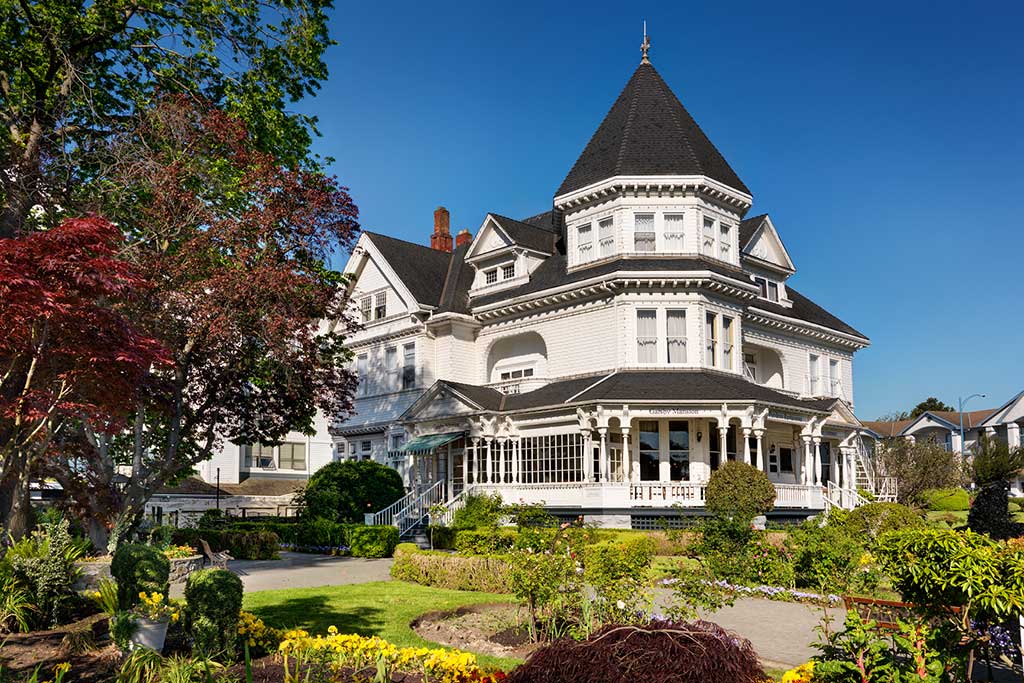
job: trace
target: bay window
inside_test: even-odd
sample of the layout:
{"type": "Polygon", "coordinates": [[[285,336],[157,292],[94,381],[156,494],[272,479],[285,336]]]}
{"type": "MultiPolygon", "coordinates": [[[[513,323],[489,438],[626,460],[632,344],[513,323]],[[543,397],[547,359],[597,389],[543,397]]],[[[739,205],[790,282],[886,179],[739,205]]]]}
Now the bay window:
{"type": "Polygon", "coordinates": [[[637,252],[653,252],[656,248],[656,238],[654,224],[654,214],[644,213],[646,214],[634,214],[634,250],[637,252]]]}
{"type": "Polygon", "coordinates": [[[657,339],[658,335],[657,328],[657,310],[637,310],[637,364],[652,364],[657,363],[657,339]]]}
{"type": "Polygon", "coordinates": [[[733,321],[732,317],[722,316],[722,368],[729,370],[733,370],[733,321]]]}
{"type": "Polygon", "coordinates": [[[731,225],[721,222],[719,224],[719,247],[721,260],[730,261],[732,240],[731,235],[731,225]]]}
{"type": "Polygon", "coordinates": [[[703,219],[702,248],[702,253],[715,257],[715,222],[713,218],[705,217],[703,219]]]}
{"type": "Polygon", "coordinates": [[[667,310],[666,315],[666,338],[667,360],[668,364],[683,364],[687,362],[686,349],[686,310],[667,310]]]}
{"type": "Polygon", "coordinates": [[[706,315],[706,328],[705,332],[706,354],[706,362],[709,367],[717,367],[718,351],[718,335],[717,314],[709,312],[706,315]]]}

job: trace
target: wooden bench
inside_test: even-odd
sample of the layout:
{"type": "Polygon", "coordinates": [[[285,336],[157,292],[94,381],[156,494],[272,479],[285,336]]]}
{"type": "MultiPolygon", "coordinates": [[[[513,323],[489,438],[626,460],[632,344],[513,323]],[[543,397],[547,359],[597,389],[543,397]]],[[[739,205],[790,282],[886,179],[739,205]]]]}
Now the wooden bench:
{"type": "Polygon", "coordinates": [[[225,551],[214,553],[205,539],[200,539],[205,557],[214,568],[228,569],[227,562],[230,560],[235,559],[225,551]]]}

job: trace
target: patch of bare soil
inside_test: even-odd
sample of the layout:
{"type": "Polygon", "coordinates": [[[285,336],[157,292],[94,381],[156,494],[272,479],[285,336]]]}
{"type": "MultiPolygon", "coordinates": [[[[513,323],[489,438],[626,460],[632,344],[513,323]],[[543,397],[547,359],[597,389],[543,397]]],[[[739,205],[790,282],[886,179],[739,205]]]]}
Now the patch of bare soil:
{"type": "Polygon", "coordinates": [[[10,634],[0,637],[0,668],[6,673],[14,674],[16,680],[30,674],[39,666],[41,680],[49,680],[52,676],[53,667],[64,662],[71,664],[71,669],[65,680],[86,683],[97,683],[110,680],[119,669],[120,655],[116,647],[111,644],[107,636],[108,622],[106,615],[96,614],[71,624],[52,630],[10,634]]]}
{"type": "Polygon", "coordinates": [[[461,607],[455,610],[432,612],[423,615],[412,622],[411,626],[416,633],[427,640],[465,651],[509,658],[525,659],[539,645],[530,641],[527,624],[518,618],[516,606],[507,604],[483,604],[461,607]]]}

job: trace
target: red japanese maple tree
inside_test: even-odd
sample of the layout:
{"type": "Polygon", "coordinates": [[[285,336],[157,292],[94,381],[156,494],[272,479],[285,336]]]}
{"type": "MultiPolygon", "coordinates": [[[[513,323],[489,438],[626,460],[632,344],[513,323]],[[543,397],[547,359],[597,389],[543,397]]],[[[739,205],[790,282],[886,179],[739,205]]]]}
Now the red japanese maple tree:
{"type": "Polygon", "coordinates": [[[126,237],[124,255],[151,286],[129,306],[126,315],[165,347],[172,362],[165,366],[152,365],[138,381],[124,432],[88,432],[48,461],[48,472],[61,483],[98,546],[134,527],[152,493],[206,459],[227,439],[240,443],[278,443],[290,430],[311,431],[318,410],[331,419],[349,412],[355,383],[343,338],[353,324],[347,309],[346,278],[327,266],[333,250],[350,245],[358,229],[357,210],[345,188],[319,171],[285,166],[277,158],[256,148],[243,124],[215,108],[179,98],[167,98],[140,119],[134,132],[110,142],[108,161],[88,191],[102,200],[92,208],[115,218],[126,237]],[[119,482],[114,474],[116,464],[129,474],[119,482]]]}
{"type": "Polygon", "coordinates": [[[115,434],[123,429],[141,380],[155,368],[165,366],[169,360],[159,343],[126,317],[123,307],[148,286],[142,273],[117,255],[123,244],[122,232],[101,217],[66,219],[57,228],[15,239],[0,240],[0,461],[0,517],[5,531],[17,536],[25,531],[29,475],[46,470],[45,463],[70,433],[79,433],[84,424],[94,433],[115,434]]]}

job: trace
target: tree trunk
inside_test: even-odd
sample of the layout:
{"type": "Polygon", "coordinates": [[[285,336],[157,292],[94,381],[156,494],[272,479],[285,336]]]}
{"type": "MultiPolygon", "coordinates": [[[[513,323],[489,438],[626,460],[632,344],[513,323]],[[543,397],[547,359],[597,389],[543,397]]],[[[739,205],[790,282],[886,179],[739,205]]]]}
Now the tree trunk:
{"type": "Polygon", "coordinates": [[[31,507],[29,483],[29,478],[24,472],[24,468],[14,467],[4,481],[0,483],[0,519],[3,523],[4,541],[8,538],[18,541],[30,531],[31,519],[31,507]]]}

